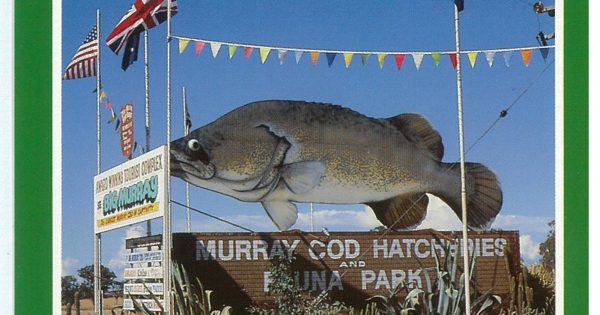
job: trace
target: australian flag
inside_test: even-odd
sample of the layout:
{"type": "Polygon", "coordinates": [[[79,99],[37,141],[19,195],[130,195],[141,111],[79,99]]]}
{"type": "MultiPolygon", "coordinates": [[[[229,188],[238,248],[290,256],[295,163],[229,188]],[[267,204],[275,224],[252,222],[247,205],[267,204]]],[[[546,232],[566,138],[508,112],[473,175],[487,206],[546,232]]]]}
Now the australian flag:
{"type": "MultiPolygon", "coordinates": [[[[125,45],[125,49],[122,64],[123,71],[137,59],[137,55],[139,40],[139,36],[142,32],[151,28],[167,20],[168,10],[168,0],[135,0],[133,5],[118,23],[106,39],[106,43],[112,51],[118,54],[125,45]]],[[[171,16],[177,14],[177,3],[173,0],[171,3],[171,16]]]]}

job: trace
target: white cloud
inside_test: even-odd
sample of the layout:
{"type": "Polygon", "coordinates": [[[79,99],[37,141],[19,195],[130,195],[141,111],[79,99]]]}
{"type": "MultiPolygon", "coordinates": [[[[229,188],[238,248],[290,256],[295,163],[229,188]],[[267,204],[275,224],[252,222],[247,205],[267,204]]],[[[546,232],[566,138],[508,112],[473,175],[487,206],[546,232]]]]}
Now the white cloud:
{"type": "Polygon", "coordinates": [[[530,235],[521,235],[519,239],[520,239],[520,251],[522,260],[527,264],[534,263],[540,259],[539,250],[539,242],[535,242],[530,235]]]}
{"type": "Polygon", "coordinates": [[[123,274],[123,269],[128,266],[125,260],[126,254],[130,252],[125,248],[125,239],[140,237],[145,235],[145,229],[141,226],[131,226],[126,230],[125,235],[122,239],[120,243],[122,244],[119,250],[114,257],[110,259],[107,266],[110,270],[114,272],[118,277],[123,274]]]}
{"type": "Polygon", "coordinates": [[[74,258],[68,257],[66,257],[62,259],[61,270],[62,276],[73,275],[71,276],[76,276],[76,271],[74,268],[79,262],[79,260],[74,258]]]}
{"type": "Polygon", "coordinates": [[[444,203],[441,199],[432,195],[428,194],[429,202],[426,216],[424,220],[417,228],[420,229],[426,229],[430,228],[438,230],[461,230],[463,225],[451,208],[444,203]]]}

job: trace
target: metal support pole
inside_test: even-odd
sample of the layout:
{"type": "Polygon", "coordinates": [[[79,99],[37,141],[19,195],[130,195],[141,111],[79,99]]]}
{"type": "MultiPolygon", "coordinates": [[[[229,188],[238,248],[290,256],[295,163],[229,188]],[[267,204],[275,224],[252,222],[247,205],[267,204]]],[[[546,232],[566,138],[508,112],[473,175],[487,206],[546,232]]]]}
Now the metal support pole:
{"type": "MultiPolygon", "coordinates": [[[[150,129],[149,106],[149,74],[148,51],[148,31],[144,31],[144,57],[145,79],[145,134],[146,134],[145,152],[150,152],[150,129]]],[[[148,220],[146,226],[147,236],[150,236],[152,234],[151,229],[151,220],[148,220]]]]}
{"type": "Polygon", "coordinates": [[[457,6],[454,5],[455,25],[456,59],[457,101],[459,141],[461,185],[462,226],[463,258],[464,273],[465,303],[465,313],[470,314],[471,303],[470,302],[470,278],[468,246],[467,217],[466,188],[465,178],[464,143],[463,107],[462,106],[462,84],[461,75],[460,52],[459,21],[459,14],[457,6]]]}
{"type": "MultiPolygon", "coordinates": [[[[187,108],[187,104],[186,91],[185,87],[182,87],[183,109],[183,124],[184,136],[187,136],[189,133],[189,131],[187,123],[187,115],[188,117],[187,108]]],[[[186,182],[185,185],[186,202],[187,226],[187,232],[190,233],[191,231],[191,223],[190,204],[189,187],[189,183],[186,182]]]]}
{"type": "Polygon", "coordinates": [[[163,219],[163,263],[164,307],[166,315],[172,314],[171,287],[172,266],[171,261],[171,232],[170,189],[170,150],[171,128],[171,79],[170,75],[171,59],[170,49],[171,35],[171,10],[172,0],[167,0],[167,33],[166,37],[167,63],[167,79],[166,94],[167,98],[166,119],[166,144],[167,148],[166,161],[166,171],[167,175],[166,186],[166,194],[165,211],[163,219]]]}
{"type": "MultiPolygon", "coordinates": [[[[101,315],[102,311],[102,300],[101,287],[102,283],[101,278],[101,233],[94,233],[94,298],[95,312],[97,315],[101,315]]],[[[100,62],[101,58],[100,53],[100,45],[98,45],[98,53],[96,63],[96,97],[97,99],[96,114],[97,150],[97,174],[100,174],[101,168],[101,148],[100,119],[100,101],[101,89],[100,84],[101,80],[100,71],[100,62]]],[[[97,37],[100,38],[101,31],[100,28],[100,10],[97,8],[96,21],[96,25],[97,37]]]]}

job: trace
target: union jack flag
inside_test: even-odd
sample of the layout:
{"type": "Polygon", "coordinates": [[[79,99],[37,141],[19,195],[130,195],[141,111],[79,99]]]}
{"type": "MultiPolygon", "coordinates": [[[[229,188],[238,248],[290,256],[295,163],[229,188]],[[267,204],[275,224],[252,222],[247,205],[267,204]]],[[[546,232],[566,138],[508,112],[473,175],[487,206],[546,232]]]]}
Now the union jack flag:
{"type": "Polygon", "coordinates": [[[96,63],[98,55],[98,43],[97,28],[95,25],[85,38],[85,39],[72,58],[65,71],[63,77],[64,80],[84,78],[87,77],[96,76],[96,63]]]}
{"type": "MultiPolygon", "coordinates": [[[[118,23],[106,39],[106,43],[117,55],[133,34],[138,34],[155,26],[167,20],[168,4],[168,0],[136,0],[133,5],[118,23]]],[[[177,6],[176,1],[171,1],[171,16],[177,14],[177,6]]]]}

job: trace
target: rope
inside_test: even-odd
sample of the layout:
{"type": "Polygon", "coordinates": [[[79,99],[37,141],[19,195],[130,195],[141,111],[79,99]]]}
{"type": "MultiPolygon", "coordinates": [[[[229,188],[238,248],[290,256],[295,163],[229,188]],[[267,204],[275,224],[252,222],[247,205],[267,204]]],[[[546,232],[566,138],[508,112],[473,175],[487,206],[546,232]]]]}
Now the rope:
{"type": "Polygon", "coordinates": [[[218,217],[210,214],[206,212],[196,209],[190,206],[189,207],[184,204],[178,202],[173,200],[170,200],[171,203],[178,205],[191,210],[209,217],[214,219],[231,225],[246,231],[249,232],[254,233],[256,232],[252,230],[227,220],[218,217]]]}

